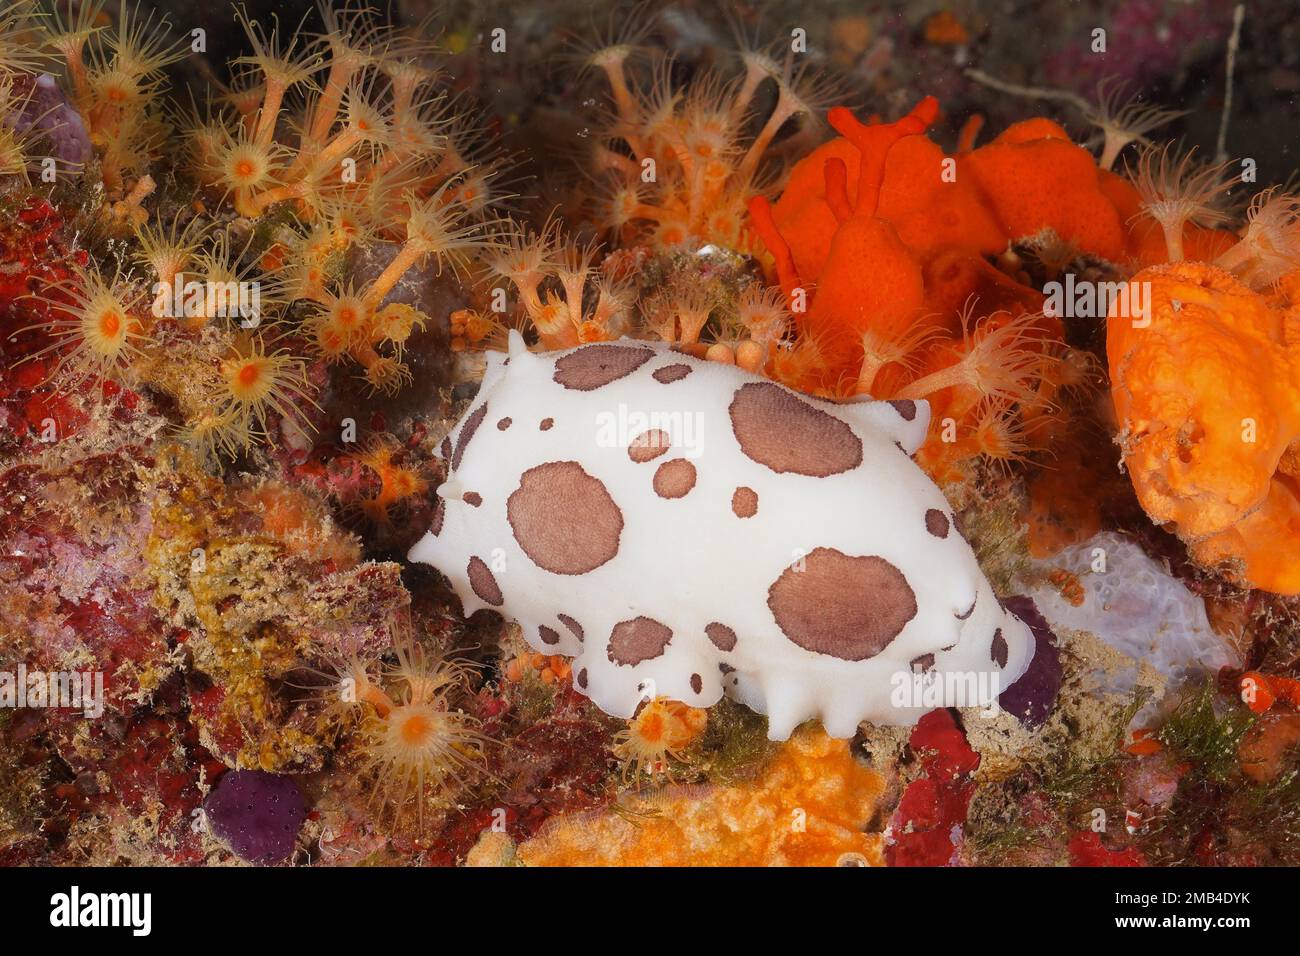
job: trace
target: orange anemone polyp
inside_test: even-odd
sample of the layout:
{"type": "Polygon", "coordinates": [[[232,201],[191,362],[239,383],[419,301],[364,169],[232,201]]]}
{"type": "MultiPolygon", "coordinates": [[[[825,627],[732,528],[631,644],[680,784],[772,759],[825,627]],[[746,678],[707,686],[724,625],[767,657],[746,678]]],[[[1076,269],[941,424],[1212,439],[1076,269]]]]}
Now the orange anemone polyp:
{"type": "Polygon", "coordinates": [[[626,762],[624,775],[634,775],[644,772],[653,774],[668,771],[667,759],[671,757],[680,757],[683,751],[702,734],[707,724],[707,712],[670,699],[657,698],[644,704],[625,730],[617,736],[616,754],[626,762]]]}
{"type": "Polygon", "coordinates": [[[637,734],[646,744],[658,744],[662,741],[665,729],[663,715],[657,712],[651,712],[646,714],[644,719],[640,721],[637,727],[637,734]]]}
{"type": "Polygon", "coordinates": [[[254,361],[248,361],[238,371],[236,375],[236,380],[240,385],[250,389],[257,384],[261,376],[261,370],[259,364],[254,361]]]}
{"type": "Polygon", "coordinates": [[[394,713],[391,718],[403,743],[413,747],[419,747],[424,746],[434,731],[434,723],[430,715],[420,708],[402,708],[410,713],[394,713]]]}
{"type": "Polygon", "coordinates": [[[322,328],[318,337],[318,344],[325,355],[334,356],[341,353],[346,347],[346,339],[337,332],[328,328],[322,328]]]}

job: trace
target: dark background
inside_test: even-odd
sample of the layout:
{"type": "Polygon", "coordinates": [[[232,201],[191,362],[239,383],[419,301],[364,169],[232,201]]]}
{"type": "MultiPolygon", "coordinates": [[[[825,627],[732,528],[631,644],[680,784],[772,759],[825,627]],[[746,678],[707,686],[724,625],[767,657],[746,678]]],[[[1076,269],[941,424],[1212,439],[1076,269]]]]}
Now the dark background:
{"type": "MultiPolygon", "coordinates": [[[[1225,58],[1235,3],[1230,0],[1022,0],[946,3],[941,0],[901,3],[810,0],[759,3],[680,0],[596,8],[587,0],[451,0],[374,0],[396,21],[410,25],[433,22],[454,54],[448,61],[456,85],[479,101],[495,131],[514,149],[528,154],[580,118],[575,106],[592,99],[603,103],[600,85],[584,85],[560,57],[571,40],[641,16],[654,24],[649,43],[672,52],[685,72],[719,60],[731,46],[732,22],[772,40],[787,36],[796,25],[807,32],[810,53],[842,81],[852,105],[893,118],[926,93],[940,97],[946,116],[933,134],[951,148],[962,120],[974,110],[986,114],[985,141],[1014,120],[1044,114],[1064,122],[1081,142],[1092,132],[1076,110],[1057,101],[1017,97],[980,86],[963,74],[969,66],[1014,83],[1072,92],[1094,99],[1098,81],[1110,77],[1143,100],[1190,113],[1159,131],[1160,139],[1180,139],[1213,156],[1225,93],[1225,58]],[[966,43],[944,46],[926,36],[932,17],[948,12],[969,37],[966,43]],[[508,49],[504,55],[486,53],[485,33],[498,25],[507,29],[508,49]],[[1093,29],[1107,30],[1107,52],[1101,56],[1090,51],[1093,29]]],[[[1289,182],[1300,164],[1294,145],[1300,107],[1300,10],[1294,0],[1256,0],[1245,4],[1227,153],[1257,160],[1261,185],[1289,182]]],[[[210,42],[207,57],[193,56],[172,69],[176,85],[192,84],[199,96],[213,76],[225,76],[227,60],[246,51],[246,40],[228,4],[203,0],[142,0],[167,14],[180,34],[203,26],[210,42]]],[[[278,15],[283,30],[320,28],[315,3],[307,0],[247,0],[248,14],[265,22],[278,15]]]]}

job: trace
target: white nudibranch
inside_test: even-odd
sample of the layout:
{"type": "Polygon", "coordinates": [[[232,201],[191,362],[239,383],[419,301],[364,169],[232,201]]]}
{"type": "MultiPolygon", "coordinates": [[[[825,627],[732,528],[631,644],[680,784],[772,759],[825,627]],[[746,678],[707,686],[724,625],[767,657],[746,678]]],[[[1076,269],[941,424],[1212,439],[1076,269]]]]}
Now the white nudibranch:
{"type": "Polygon", "coordinates": [[[512,332],[509,355],[491,354],[479,393],[441,447],[449,469],[429,532],[411,550],[409,560],[430,563],[448,577],[468,614],[488,607],[519,623],[528,642],[542,653],[571,655],[575,686],[611,716],[630,717],[642,700],[664,697],[707,708],[726,693],[769,718],[769,737],[785,740],[799,723],[817,717],[833,737],[850,737],[862,721],[908,726],[935,706],[987,706],[1027,669],[1035,647],[1028,627],[1001,606],[939,490],[909,457],[926,436],[930,409],[924,401],[829,402],[811,398],[729,365],[703,361],[654,343],[625,340],[536,355],[512,332]]]}

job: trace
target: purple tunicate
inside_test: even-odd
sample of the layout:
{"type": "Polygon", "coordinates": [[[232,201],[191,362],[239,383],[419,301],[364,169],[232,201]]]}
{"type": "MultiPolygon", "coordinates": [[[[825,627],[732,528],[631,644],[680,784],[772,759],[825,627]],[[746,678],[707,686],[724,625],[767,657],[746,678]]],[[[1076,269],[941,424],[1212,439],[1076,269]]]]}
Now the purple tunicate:
{"type": "Polygon", "coordinates": [[[19,133],[28,133],[47,142],[50,155],[64,165],[78,172],[89,162],[93,154],[90,138],[80,115],[71,105],[55,78],[46,73],[36,77],[19,76],[14,82],[13,101],[21,105],[21,109],[3,117],[3,122],[19,133]]]}
{"type": "Polygon", "coordinates": [[[1054,705],[1062,683],[1062,668],[1059,649],[1054,645],[1054,636],[1047,621],[1039,612],[1032,599],[1022,596],[1014,596],[1003,601],[1005,609],[1015,615],[1029,627],[1035,638],[1035,654],[1026,672],[999,696],[1000,707],[1017,717],[1026,727],[1036,728],[1046,720],[1054,705]]]}
{"type": "Polygon", "coordinates": [[[305,801],[292,778],[254,770],[226,772],[205,802],[204,809],[212,833],[228,845],[242,860],[259,865],[275,865],[285,862],[294,851],[298,832],[307,816],[305,801]]]}

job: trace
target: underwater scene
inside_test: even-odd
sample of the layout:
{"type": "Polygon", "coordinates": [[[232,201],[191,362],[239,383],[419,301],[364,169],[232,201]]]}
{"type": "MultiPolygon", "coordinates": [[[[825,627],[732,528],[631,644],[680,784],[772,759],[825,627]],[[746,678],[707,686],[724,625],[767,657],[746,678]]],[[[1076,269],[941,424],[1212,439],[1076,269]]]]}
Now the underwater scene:
{"type": "Polygon", "coordinates": [[[1246,867],[1300,864],[1300,24],[1288,0],[916,0],[650,0],[612,5],[556,0],[0,0],[0,864],[10,867],[1246,867]]]}

